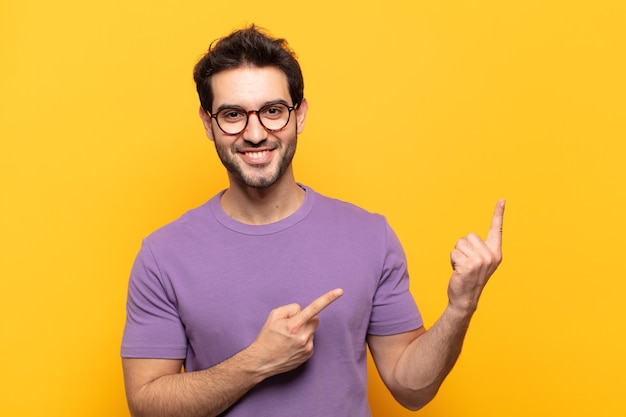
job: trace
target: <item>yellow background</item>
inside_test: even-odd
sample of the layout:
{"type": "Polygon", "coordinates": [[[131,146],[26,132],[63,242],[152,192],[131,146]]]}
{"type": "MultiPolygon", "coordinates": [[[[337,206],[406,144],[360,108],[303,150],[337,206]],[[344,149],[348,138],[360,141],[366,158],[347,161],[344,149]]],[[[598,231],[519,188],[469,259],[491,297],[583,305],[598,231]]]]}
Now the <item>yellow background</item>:
{"type": "MultiPolygon", "coordinates": [[[[626,3],[621,0],[571,1],[350,1],[270,2],[242,0],[231,2],[143,0],[51,1],[0,0],[0,303],[2,376],[0,410],[1,416],[127,416],[119,355],[128,273],[142,237],[206,200],[227,185],[225,174],[202,130],[190,70],[212,40],[252,21],[287,39],[301,57],[310,111],[295,163],[297,178],[321,192],[385,214],[405,245],[412,277],[412,289],[429,326],[444,309],[449,271],[448,254],[459,237],[471,231],[486,232],[494,203],[502,196],[508,200],[505,222],[505,261],[484,294],[458,363],[435,400],[418,415],[433,417],[625,416],[625,228],[626,3]]],[[[375,417],[410,415],[395,405],[375,375],[371,377],[371,400],[375,417]]]]}

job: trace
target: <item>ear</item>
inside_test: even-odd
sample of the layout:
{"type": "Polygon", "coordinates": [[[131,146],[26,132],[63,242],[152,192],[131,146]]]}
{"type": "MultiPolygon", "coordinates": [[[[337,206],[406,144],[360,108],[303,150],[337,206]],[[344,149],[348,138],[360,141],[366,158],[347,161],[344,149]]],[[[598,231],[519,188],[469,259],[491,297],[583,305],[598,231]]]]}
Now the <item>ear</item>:
{"type": "Polygon", "coordinates": [[[202,121],[205,131],[205,133],[209,140],[214,141],[213,131],[212,128],[212,119],[206,111],[204,110],[202,106],[200,106],[199,109],[199,115],[202,121]]]}
{"type": "Polygon", "coordinates": [[[298,107],[295,111],[296,115],[297,131],[298,134],[301,134],[304,128],[304,126],[308,109],[308,103],[307,101],[304,97],[303,99],[298,107]]]}

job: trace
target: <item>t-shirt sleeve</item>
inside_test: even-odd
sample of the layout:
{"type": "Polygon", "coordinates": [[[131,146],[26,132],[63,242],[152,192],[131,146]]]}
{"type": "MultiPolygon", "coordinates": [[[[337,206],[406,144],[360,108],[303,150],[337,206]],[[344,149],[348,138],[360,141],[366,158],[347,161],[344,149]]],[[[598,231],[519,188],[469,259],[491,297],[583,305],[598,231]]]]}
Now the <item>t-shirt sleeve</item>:
{"type": "Polygon", "coordinates": [[[374,297],[368,333],[374,335],[389,335],[401,333],[413,330],[422,326],[423,322],[420,312],[410,291],[408,271],[406,257],[400,242],[395,233],[386,222],[386,253],[379,285],[374,297]]]}
{"type": "Polygon", "coordinates": [[[162,274],[148,243],[144,241],[133,266],[129,282],[127,302],[127,315],[122,342],[121,357],[137,358],[185,359],[187,351],[187,340],[185,330],[178,313],[176,298],[174,291],[169,282],[162,274]]]}

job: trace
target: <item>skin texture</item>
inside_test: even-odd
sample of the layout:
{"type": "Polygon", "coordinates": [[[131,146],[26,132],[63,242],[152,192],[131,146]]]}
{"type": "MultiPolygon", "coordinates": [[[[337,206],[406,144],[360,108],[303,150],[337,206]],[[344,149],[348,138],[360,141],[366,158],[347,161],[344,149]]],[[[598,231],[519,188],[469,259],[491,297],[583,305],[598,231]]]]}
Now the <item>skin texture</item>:
{"type": "MultiPolygon", "coordinates": [[[[254,386],[268,377],[295,369],[314,355],[314,336],[319,323],[318,313],[342,296],[343,290],[334,288],[303,308],[296,304],[279,306],[271,312],[251,345],[218,365],[201,371],[180,373],[183,360],[145,359],[123,359],[123,368],[129,408],[133,417],[162,416],[206,417],[218,415],[232,405],[254,386]]],[[[483,289],[502,260],[502,230],[504,200],[496,205],[486,241],[473,233],[459,240],[450,256],[453,270],[448,289],[449,304],[439,319],[428,332],[425,328],[390,336],[369,336],[367,340],[379,373],[392,394],[404,406],[413,410],[421,408],[432,399],[459,356],[465,335],[483,289]]],[[[237,221],[248,224],[267,224],[283,219],[297,210],[304,198],[304,192],[297,184],[293,176],[292,160],[297,144],[297,135],[302,132],[309,104],[304,100],[297,108],[286,127],[279,132],[267,132],[260,124],[256,116],[251,114],[247,128],[238,135],[225,135],[201,108],[199,112],[207,137],[214,142],[219,156],[227,169],[230,185],[220,202],[225,212],[237,221]]],[[[213,110],[223,106],[238,106],[246,110],[257,109],[270,102],[281,101],[292,106],[286,76],[274,67],[244,67],[214,74],[212,81],[214,96],[213,110]]]]}

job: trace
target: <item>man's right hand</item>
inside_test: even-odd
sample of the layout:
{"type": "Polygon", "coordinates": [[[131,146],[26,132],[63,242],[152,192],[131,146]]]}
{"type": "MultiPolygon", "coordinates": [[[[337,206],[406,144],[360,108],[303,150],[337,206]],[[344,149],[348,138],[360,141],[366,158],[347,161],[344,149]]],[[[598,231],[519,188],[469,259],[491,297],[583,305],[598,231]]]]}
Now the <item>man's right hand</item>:
{"type": "Polygon", "coordinates": [[[303,309],[297,304],[291,304],[279,307],[271,311],[255,342],[250,346],[261,361],[263,371],[269,376],[287,372],[296,368],[306,361],[312,356],[314,348],[313,340],[315,332],[319,324],[318,314],[343,294],[343,290],[338,288],[319,297],[303,309]]]}
{"type": "Polygon", "coordinates": [[[279,307],[272,311],[255,341],[247,348],[218,364],[207,369],[181,373],[182,359],[157,359],[123,358],[124,375],[129,406],[132,416],[162,415],[175,416],[217,416],[237,401],[251,389],[265,378],[294,369],[310,358],[313,353],[313,337],[319,323],[318,314],[343,294],[343,290],[336,289],[321,296],[303,309],[296,304],[279,307]]]}

